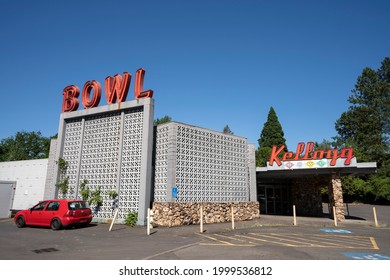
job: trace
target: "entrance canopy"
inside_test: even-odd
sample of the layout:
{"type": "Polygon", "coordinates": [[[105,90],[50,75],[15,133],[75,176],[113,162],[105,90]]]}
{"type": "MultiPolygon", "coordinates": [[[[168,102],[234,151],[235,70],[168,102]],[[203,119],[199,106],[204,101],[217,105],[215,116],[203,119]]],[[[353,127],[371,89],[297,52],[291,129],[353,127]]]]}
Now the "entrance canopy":
{"type": "Polygon", "coordinates": [[[328,190],[329,200],[333,207],[332,215],[340,221],[345,220],[343,201],[343,195],[341,181],[341,176],[352,175],[358,176],[375,173],[377,168],[376,162],[358,163],[353,151],[353,147],[338,149],[331,148],[326,150],[322,149],[315,150],[315,142],[302,143],[301,141],[297,146],[295,153],[291,151],[285,151],[285,144],[280,147],[274,146],[272,148],[269,160],[266,167],[256,167],[256,173],[258,197],[262,213],[281,214],[290,214],[292,204],[297,207],[297,214],[320,216],[322,215],[322,208],[321,189],[326,186],[328,190]]]}
{"type": "Polygon", "coordinates": [[[258,199],[260,203],[260,207],[261,213],[268,214],[291,214],[292,205],[296,205],[298,215],[317,216],[322,216],[322,209],[321,188],[327,186],[330,204],[336,207],[336,214],[339,221],[344,221],[343,199],[341,182],[340,177],[350,175],[354,175],[358,176],[375,173],[377,167],[376,162],[360,163],[354,162],[349,166],[337,164],[332,166],[326,163],[326,159],[319,163],[311,161],[296,161],[285,166],[285,162],[279,166],[256,167],[257,189],[258,199]]]}

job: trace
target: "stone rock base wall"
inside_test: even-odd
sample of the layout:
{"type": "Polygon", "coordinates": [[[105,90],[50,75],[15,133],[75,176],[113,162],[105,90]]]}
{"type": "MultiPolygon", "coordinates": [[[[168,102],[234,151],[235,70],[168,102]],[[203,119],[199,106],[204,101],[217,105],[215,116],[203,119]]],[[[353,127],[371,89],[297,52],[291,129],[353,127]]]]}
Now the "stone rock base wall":
{"type": "Polygon", "coordinates": [[[200,224],[200,206],[203,206],[203,223],[218,223],[231,221],[231,210],[233,206],[234,221],[240,221],[249,220],[260,217],[259,204],[258,202],[242,202],[222,203],[208,202],[200,203],[190,202],[186,203],[172,202],[154,202],[152,209],[154,214],[153,221],[154,225],[171,227],[176,226],[195,224],[200,224]]]}
{"type": "Polygon", "coordinates": [[[296,209],[297,215],[306,216],[322,216],[323,214],[322,208],[321,187],[326,187],[329,180],[327,176],[316,176],[316,177],[297,179],[293,181],[291,192],[291,200],[293,205],[296,205],[296,209]]]}
{"type": "Polygon", "coordinates": [[[335,206],[335,209],[336,213],[333,213],[333,206],[331,209],[332,214],[331,212],[333,219],[336,215],[338,221],[344,222],[345,218],[344,208],[343,197],[343,193],[341,181],[341,177],[335,174],[331,177],[328,187],[329,199],[330,205],[335,206]]]}

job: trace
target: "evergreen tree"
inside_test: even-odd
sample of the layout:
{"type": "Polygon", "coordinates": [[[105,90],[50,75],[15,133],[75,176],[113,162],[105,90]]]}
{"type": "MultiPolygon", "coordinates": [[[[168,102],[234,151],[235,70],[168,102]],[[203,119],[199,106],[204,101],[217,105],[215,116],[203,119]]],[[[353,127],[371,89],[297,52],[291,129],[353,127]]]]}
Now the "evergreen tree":
{"type": "Polygon", "coordinates": [[[272,150],[272,146],[276,146],[281,147],[279,146],[285,145],[284,151],[288,151],[286,143],[286,139],[284,137],[284,133],[275,111],[273,107],[271,107],[268,114],[267,121],[265,122],[259,138],[258,140],[259,146],[258,150],[256,152],[256,166],[266,166],[266,163],[269,159],[272,150]]]}
{"type": "Polygon", "coordinates": [[[361,76],[359,76],[352,95],[347,100],[352,104],[346,112],[342,113],[341,117],[336,122],[335,127],[338,134],[335,139],[339,146],[345,144],[354,146],[357,151],[361,154],[363,161],[381,161],[384,155],[389,153],[389,137],[390,115],[390,80],[389,76],[390,62],[390,58],[386,58],[382,63],[382,67],[377,71],[367,67],[363,71],[361,76]]]}
{"type": "Polygon", "coordinates": [[[160,119],[158,117],[155,121],[154,119],[154,126],[158,126],[157,125],[169,122],[173,121],[172,120],[172,118],[166,115],[164,117],[160,119]]]}
{"type": "Polygon", "coordinates": [[[370,198],[377,200],[386,200],[390,201],[390,148],[389,138],[390,134],[390,58],[388,57],[383,60],[380,68],[376,71],[367,67],[358,78],[351,95],[348,100],[351,105],[347,111],[343,113],[340,118],[336,121],[335,126],[338,135],[334,138],[337,146],[353,146],[355,149],[355,154],[359,161],[374,161],[378,163],[378,173],[372,176],[365,178],[345,178],[343,181],[345,193],[363,200],[370,198]]]}
{"type": "Polygon", "coordinates": [[[231,130],[228,125],[226,125],[223,130],[223,133],[231,135],[235,135],[234,134],[231,130]]]}

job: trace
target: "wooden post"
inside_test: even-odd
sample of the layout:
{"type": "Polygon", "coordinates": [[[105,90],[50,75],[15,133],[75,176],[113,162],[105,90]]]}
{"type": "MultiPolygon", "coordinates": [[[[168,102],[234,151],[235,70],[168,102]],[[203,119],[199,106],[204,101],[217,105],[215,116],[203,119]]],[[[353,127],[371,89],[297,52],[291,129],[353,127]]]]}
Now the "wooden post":
{"type": "Polygon", "coordinates": [[[336,228],[338,226],[337,221],[336,207],[334,206],[333,207],[334,224],[336,228]]]}
{"type": "Polygon", "coordinates": [[[114,217],[112,221],[110,226],[109,231],[111,231],[114,223],[116,219],[118,214],[119,208],[116,208],[114,215],[114,217]]]}
{"type": "Polygon", "coordinates": [[[296,226],[297,225],[296,214],[296,207],[297,206],[293,205],[293,225],[296,226]]]}
{"type": "Polygon", "coordinates": [[[378,227],[378,224],[376,212],[376,208],[374,207],[373,206],[373,211],[374,219],[375,227],[378,227]]]}
{"type": "Polygon", "coordinates": [[[151,231],[151,218],[150,220],[151,216],[150,218],[151,213],[150,212],[150,208],[148,208],[147,211],[147,235],[150,235],[151,231]]]}
{"type": "Polygon", "coordinates": [[[150,220],[150,208],[148,208],[147,211],[147,235],[150,235],[150,226],[149,228],[150,220]]]}
{"type": "Polygon", "coordinates": [[[232,205],[231,210],[231,215],[232,225],[232,229],[235,229],[234,214],[234,209],[232,205]]]}
{"type": "Polygon", "coordinates": [[[200,209],[200,233],[201,233],[205,232],[203,230],[203,207],[201,204],[200,209]]]}

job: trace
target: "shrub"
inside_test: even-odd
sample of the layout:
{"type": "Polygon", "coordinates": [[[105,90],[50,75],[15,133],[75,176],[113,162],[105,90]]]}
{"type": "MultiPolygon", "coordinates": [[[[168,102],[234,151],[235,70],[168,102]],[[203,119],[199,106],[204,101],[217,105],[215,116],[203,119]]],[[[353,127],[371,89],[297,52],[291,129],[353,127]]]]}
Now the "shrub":
{"type": "Polygon", "coordinates": [[[90,195],[89,203],[94,205],[98,207],[102,206],[103,204],[103,198],[101,196],[101,192],[100,188],[99,188],[95,190],[90,192],[91,197],[90,195]]]}
{"type": "Polygon", "coordinates": [[[87,185],[88,181],[85,179],[81,182],[80,187],[80,193],[82,197],[83,200],[88,201],[90,197],[90,190],[88,186],[87,185]]]}
{"type": "Polygon", "coordinates": [[[137,222],[138,218],[138,213],[136,212],[128,212],[128,213],[125,220],[125,224],[129,226],[135,226],[137,222]]]}

